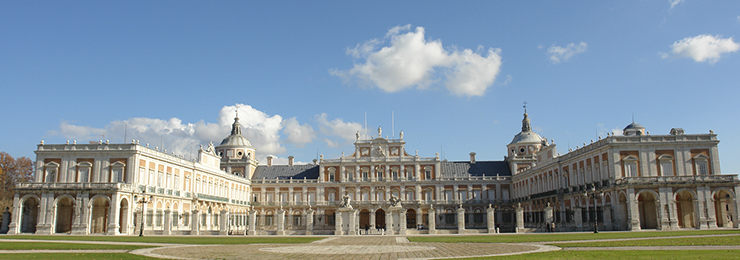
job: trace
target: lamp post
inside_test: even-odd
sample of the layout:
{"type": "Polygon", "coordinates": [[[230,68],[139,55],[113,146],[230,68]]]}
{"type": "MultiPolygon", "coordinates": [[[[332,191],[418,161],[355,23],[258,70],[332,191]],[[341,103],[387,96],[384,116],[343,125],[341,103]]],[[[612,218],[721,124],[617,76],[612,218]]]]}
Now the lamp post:
{"type": "Polygon", "coordinates": [[[594,218],[594,234],[598,233],[598,223],[597,204],[597,200],[598,198],[603,196],[603,192],[604,191],[600,190],[597,192],[595,185],[591,187],[590,195],[588,191],[584,191],[584,195],[587,199],[590,198],[594,200],[594,214],[593,212],[594,218]]]}
{"type": "Polygon", "coordinates": [[[143,231],[145,223],[145,218],[144,205],[149,202],[153,199],[153,195],[151,195],[149,196],[149,200],[147,200],[146,195],[146,190],[142,191],[142,198],[137,202],[141,204],[141,216],[142,214],[141,221],[140,232],[139,237],[143,237],[143,231]]]}

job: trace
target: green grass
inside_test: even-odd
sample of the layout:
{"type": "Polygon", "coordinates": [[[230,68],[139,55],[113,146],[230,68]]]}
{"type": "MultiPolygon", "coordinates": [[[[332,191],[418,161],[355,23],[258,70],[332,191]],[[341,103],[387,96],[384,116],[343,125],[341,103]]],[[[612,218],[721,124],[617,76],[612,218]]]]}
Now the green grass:
{"type": "Polygon", "coordinates": [[[0,243],[4,239],[24,239],[47,240],[66,240],[89,241],[102,241],[125,242],[154,243],[189,244],[245,244],[268,243],[307,243],[322,239],[325,237],[304,237],[300,236],[288,237],[236,237],[232,236],[214,237],[186,236],[147,236],[143,237],[133,236],[80,236],[58,235],[10,235],[0,237],[0,243]]]}
{"type": "Polygon", "coordinates": [[[671,251],[634,251],[556,251],[509,256],[504,256],[480,258],[469,258],[472,259],[495,259],[497,260],[512,259],[578,259],[576,260],[585,259],[652,259],[740,259],[740,250],[693,250],[671,251]]]}
{"type": "Polygon", "coordinates": [[[151,246],[120,245],[100,244],[87,244],[65,243],[49,243],[27,242],[0,242],[0,250],[114,250],[112,249],[119,250],[121,249],[126,250],[133,250],[143,248],[147,248],[151,246]]]}
{"type": "Polygon", "coordinates": [[[589,233],[558,233],[536,234],[516,234],[494,235],[464,236],[422,236],[408,237],[410,242],[438,242],[453,243],[457,242],[490,243],[515,243],[538,242],[561,241],[589,240],[600,239],[639,238],[644,237],[669,237],[678,236],[701,235],[728,234],[740,234],[740,230],[707,230],[705,231],[656,231],[634,232],[602,232],[597,234],[589,233]]]}
{"type": "Polygon", "coordinates": [[[37,259],[62,259],[85,260],[114,259],[130,260],[139,259],[160,259],[136,255],[123,253],[33,253],[29,254],[0,254],[0,259],[6,260],[10,260],[37,259]]]}
{"type": "Polygon", "coordinates": [[[728,245],[740,245],[740,236],[724,236],[722,237],[705,237],[683,238],[654,239],[642,240],[615,241],[605,242],[593,242],[571,243],[561,243],[553,244],[551,245],[562,247],[607,247],[630,246],[705,246],[728,245]]]}

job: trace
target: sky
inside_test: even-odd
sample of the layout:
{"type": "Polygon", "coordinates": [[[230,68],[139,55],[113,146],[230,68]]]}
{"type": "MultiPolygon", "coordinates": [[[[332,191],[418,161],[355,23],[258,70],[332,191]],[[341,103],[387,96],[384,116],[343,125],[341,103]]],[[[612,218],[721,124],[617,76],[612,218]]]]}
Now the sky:
{"type": "Polygon", "coordinates": [[[352,153],[356,131],[372,138],[382,126],[383,136],[396,139],[403,130],[407,152],[454,161],[468,161],[470,152],[477,152],[477,160],[503,160],[508,142],[520,131],[524,101],[535,132],[555,142],[561,154],[611,133],[618,133],[634,119],[652,134],[668,134],[671,128],[683,128],[687,134],[718,133],[721,173],[740,173],[740,109],[736,106],[740,98],[740,3],[734,1],[663,0],[628,1],[116,1],[0,1],[0,143],[0,152],[32,158],[41,139],[50,144],[104,140],[130,143],[132,139],[191,158],[200,145],[217,144],[228,134],[237,109],[244,134],[256,148],[261,164],[269,154],[278,158],[276,163],[285,163],[290,155],[303,164],[319,157],[335,158],[352,153]]]}

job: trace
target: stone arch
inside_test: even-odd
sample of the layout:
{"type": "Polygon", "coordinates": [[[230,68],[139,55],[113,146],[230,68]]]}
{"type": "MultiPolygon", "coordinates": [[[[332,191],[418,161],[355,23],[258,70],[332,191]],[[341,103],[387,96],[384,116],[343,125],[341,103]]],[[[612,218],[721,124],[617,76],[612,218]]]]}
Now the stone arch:
{"type": "Polygon", "coordinates": [[[40,199],[37,195],[29,194],[21,198],[20,202],[21,208],[20,229],[20,233],[35,233],[38,222],[39,210],[39,205],[40,199]]]}
{"type": "Polygon", "coordinates": [[[119,204],[120,206],[118,214],[119,218],[119,233],[122,234],[126,234],[128,233],[129,211],[130,213],[129,206],[130,204],[127,197],[122,197],[119,204]]]}
{"type": "Polygon", "coordinates": [[[687,189],[683,188],[676,191],[673,197],[675,201],[679,228],[693,228],[697,227],[695,217],[696,213],[694,205],[697,197],[694,191],[687,189]]]}
{"type": "Polygon", "coordinates": [[[76,208],[77,205],[75,199],[71,195],[65,194],[56,198],[54,202],[55,212],[55,233],[67,233],[71,232],[72,225],[75,217],[75,214],[79,214],[76,208]]]}
{"type": "Polygon", "coordinates": [[[730,190],[725,188],[721,188],[714,191],[712,195],[715,212],[715,215],[717,227],[731,227],[733,226],[737,216],[733,216],[732,212],[735,212],[735,194],[730,190]]]}
{"type": "Polygon", "coordinates": [[[375,227],[378,228],[382,228],[384,229],[386,225],[385,217],[386,215],[386,211],[381,208],[380,208],[375,211],[375,227]]]}
{"type": "Polygon", "coordinates": [[[409,208],[406,212],[406,227],[409,228],[416,228],[417,224],[417,213],[415,209],[409,208]]]}
{"type": "Polygon", "coordinates": [[[109,211],[111,207],[111,202],[110,198],[104,195],[97,195],[90,199],[89,203],[91,207],[90,233],[100,233],[104,234],[108,232],[107,231],[109,211]]]}
{"type": "Polygon", "coordinates": [[[359,215],[359,227],[362,229],[369,229],[370,223],[370,210],[364,208],[360,210],[359,215]]]}
{"type": "Polygon", "coordinates": [[[656,192],[652,190],[646,189],[647,190],[642,190],[637,193],[637,198],[639,213],[640,229],[657,229],[658,227],[659,210],[658,209],[659,201],[659,197],[656,192]]]}

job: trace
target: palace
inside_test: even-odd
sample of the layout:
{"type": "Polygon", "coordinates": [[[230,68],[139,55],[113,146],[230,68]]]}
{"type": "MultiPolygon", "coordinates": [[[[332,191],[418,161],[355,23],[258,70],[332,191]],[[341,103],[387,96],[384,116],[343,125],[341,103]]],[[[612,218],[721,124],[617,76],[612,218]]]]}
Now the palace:
{"type": "Polygon", "coordinates": [[[687,135],[681,128],[671,129],[668,135],[651,135],[640,124],[630,123],[623,131],[623,135],[610,135],[559,155],[555,144],[532,131],[526,110],[520,131],[506,148],[504,161],[478,161],[472,152],[469,161],[441,161],[439,155],[428,157],[406,151],[403,132],[395,139],[383,138],[380,127],[376,137],[365,139],[358,134],[351,154],[334,159],[319,159],[308,165],[296,165],[292,156],[287,165],[273,165],[271,156],[263,166],[255,159],[257,151],[242,134],[238,116],[234,120],[231,132],[217,147],[212,144],[199,150],[197,160],[189,160],[137,142],[117,144],[102,141],[92,144],[39,144],[37,150],[35,182],[17,184],[9,233],[68,234],[151,235],[288,235],[443,234],[607,230],[662,230],[738,228],[740,182],[736,175],[721,175],[716,133],[687,135]]]}

